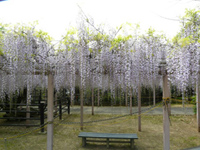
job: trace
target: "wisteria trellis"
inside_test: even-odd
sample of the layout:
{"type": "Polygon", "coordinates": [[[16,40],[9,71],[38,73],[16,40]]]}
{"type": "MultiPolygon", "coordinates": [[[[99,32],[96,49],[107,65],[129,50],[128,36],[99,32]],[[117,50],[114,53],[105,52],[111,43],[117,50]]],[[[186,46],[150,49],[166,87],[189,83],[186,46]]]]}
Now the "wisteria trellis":
{"type": "MultiPolygon", "coordinates": [[[[53,72],[55,79],[55,89],[58,90],[63,87],[70,89],[72,102],[74,97],[76,84],[84,89],[90,86],[97,87],[104,91],[109,89],[111,92],[113,97],[115,97],[115,89],[120,88],[125,92],[131,89],[137,92],[138,85],[140,84],[147,87],[153,87],[161,83],[161,77],[159,73],[159,66],[161,59],[161,55],[163,51],[165,52],[167,61],[167,70],[172,85],[176,85],[182,91],[186,90],[186,86],[194,86],[199,78],[199,62],[200,54],[199,43],[196,41],[185,46],[173,46],[160,36],[150,35],[138,35],[137,31],[132,34],[126,34],[123,36],[115,34],[108,35],[100,29],[92,28],[88,28],[86,22],[81,22],[76,32],[67,36],[68,40],[66,40],[60,44],[59,49],[56,49],[41,38],[36,37],[34,34],[34,30],[26,31],[26,36],[14,33],[14,31],[4,34],[2,40],[2,45],[3,53],[0,58],[1,59],[0,72],[0,95],[2,99],[5,95],[5,93],[10,94],[17,92],[26,87],[29,92],[36,86],[47,88],[47,79],[46,75],[50,72],[53,72]]],[[[185,29],[184,38],[191,34],[195,35],[199,29],[196,24],[185,29]]]]}

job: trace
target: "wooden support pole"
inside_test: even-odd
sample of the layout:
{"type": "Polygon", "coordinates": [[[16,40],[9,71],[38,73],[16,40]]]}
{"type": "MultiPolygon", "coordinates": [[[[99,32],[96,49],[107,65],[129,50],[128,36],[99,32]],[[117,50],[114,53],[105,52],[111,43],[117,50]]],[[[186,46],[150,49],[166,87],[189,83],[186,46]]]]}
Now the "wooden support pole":
{"type": "Polygon", "coordinates": [[[128,98],[127,94],[128,92],[126,87],[125,99],[125,106],[128,106],[128,98]]]}
{"type": "Polygon", "coordinates": [[[80,97],[81,107],[80,110],[81,108],[80,122],[80,129],[83,130],[83,88],[81,84],[80,93],[80,97]]]}
{"type": "Polygon", "coordinates": [[[62,120],[62,98],[60,98],[59,103],[59,119],[62,120]]]}
{"type": "Polygon", "coordinates": [[[168,82],[168,75],[166,74],[167,75],[163,75],[163,149],[165,150],[169,150],[170,148],[170,129],[169,116],[168,112],[170,111],[168,109],[169,101],[167,101],[170,96],[170,88],[168,82]]]}
{"type": "Polygon", "coordinates": [[[71,102],[70,103],[72,107],[74,104],[74,93],[73,95],[71,91],[70,100],[71,102]]]}
{"type": "Polygon", "coordinates": [[[113,96],[114,100],[113,104],[116,105],[117,101],[117,88],[115,88],[114,92],[116,93],[114,95],[116,96],[113,96]]]}
{"type": "Polygon", "coordinates": [[[185,94],[183,90],[182,97],[182,107],[185,108],[185,94]]]}
{"type": "Polygon", "coordinates": [[[132,88],[130,88],[130,115],[132,115],[132,88]]]}
{"type": "Polygon", "coordinates": [[[199,78],[196,84],[196,110],[197,124],[197,131],[200,132],[200,94],[199,89],[200,91],[199,84],[199,78]]]}
{"type": "Polygon", "coordinates": [[[170,117],[171,115],[171,84],[168,80],[168,86],[169,90],[168,88],[168,93],[170,100],[169,98],[168,109],[168,113],[170,117]]]}
{"type": "Polygon", "coordinates": [[[155,88],[156,90],[154,83],[153,85],[153,106],[157,105],[156,104],[156,91],[155,88]]]}
{"type": "MultiPolygon", "coordinates": [[[[26,125],[28,125],[30,124],[30,119],[29,121],[30,117],[30,95],[26,96],[28,97],[27,101],[26,112],[27,110],[26,115],[26,119],[27,117],[26,121],[26,125]]],[[[28,127],[30,126],[26,126],[28,127]]],[[[27,89],[27,91],[28,91],[28,90],[27,89]]],[[[27,94],[28,94],[28,93],[27,92],[27,94]]]]}
{"type": "Polygon", "coordinates": [[[92,85],[92,115],[94,115],[94,89],[92,85]]]}
{"type": "MultiPolygon", "coordinates": [[[[29,85],[27,82],[27,88],[26,93],[27,99],[26,112],[26,119],[27,117],[26,121],[26,125],[29,125],[30,123],[30,104],[31,100],[30,91],[29,85]]],[[[13,95],[12,97],[11,95],[10,100],[13,99],[13,95]]],[[[27,128],[30,126],[26,126],[27,128]]]]}
{"type": "Polygon", "coordinates": [[[103,89],[101,95],[102,97],[101,102],[101,106],[103,106],[103,100],[104,96],[104,92],[103,89]]]}
{"type": "Polygon", "coordinates": [[[182,91],[182,105],[184,113],[185,114],[186,113],[185,106],[185,93],[186,92],[182,91]]]}
{"type": "Polygon", "coordinates": [[[42,103],[44,102],[40,103],[40,122],[41,132],[44,132],[44,103],[42,103]]]}
{"type": "Polygon", "coordinates": [[[122,96],[121,92],[122,94],[122,91],[121,86],[119,90],[119,95],[120,99],[119,104],[121,107],[122,96]]]}
{"type": "Polygon", "coordinates": [[[47,150],[53,150],[53,106],[54,90],[54,76],[50,73],[48,76],[48,99],[47,103],[48,101],[47,106],[47,123],[48,121],[47,130],[47,150]]]}
{"type": "Polygon", "coordinates": [[[141,86],[139,82],[138,89],[138,131],[141,131],[141,86]]]}
{"type": "Polygon", "coordinates": [[[55,114],[57,115],[58,108],[56,107],[58,106],[57,101],[57,93],[56,91],[54,96],[55,98],[55,114]]]}
{"type": "Polygon", "coordinates": [[[71,102],[72,101],[68,100],[67,105],[68,109],[66,110],[68,110],[68,114],[70,114],[70,108],[71,102]]]}
{"type": "Polygon", "coordinates": [[[149,88],[148,92],[149,90],[149,107],[151,104],[151,88],[149,88]]]}
{"type": "Polygon", "coordinates": [[[100,91],[98,87],[98,106],[100,106],[100,91]]]}

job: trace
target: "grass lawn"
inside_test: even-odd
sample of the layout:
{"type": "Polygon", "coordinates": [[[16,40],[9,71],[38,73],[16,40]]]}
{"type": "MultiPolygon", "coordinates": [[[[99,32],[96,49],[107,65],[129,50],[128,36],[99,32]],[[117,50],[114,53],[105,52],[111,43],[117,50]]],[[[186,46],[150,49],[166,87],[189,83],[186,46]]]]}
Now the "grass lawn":
{"type": "MultiPolygon", "coordinates": [[[[88,132],[95,132],[118,133],[137,133],[139,138],[138,140],[135,140],[135,144],[138,150],[159,150],[163,149],[163,143],[162,139],[163,135],[162,131],[163,127],[162,122],[162,115],[142,115],[142,132],[138,132],[137,121],[137,116],[134,115],[112,120],[93,123],[86,124],[83,131],[88,132]]],[[[67,124],[67,122],[79,122],[80,116],[76,114],[71,115],[63,115],[63,120],[56,119],[54,122],[54,143],[53,150],[87,150],[91,149],[100,150],[106,149],[106,143],[92,143],[83,148],[81,145],[82,139],[77,136],[81,132],[79,124],[67,124]]],[[[46,133],[41,133],[38,131],[33,132],[29,134],[21,136],[17,138],[12,136],[17,135],[24,133],[24,132],[33,130],[35,128],[15,127],[0,127],[0,150],[46,150],[46,133]],[[13,137],[6,142],[2,139],[6,138],[13,137]]],[[[170,130],[170,148],[173,150],[177,150],[200,145],[200,133],[197,132],[196,121],[196,117],[192,116],[177,115],[177,116],[170,116],[171,123],[170,130]]],[[[93,115],[95,116],[89,115],[84,115],[84,120],[89,121],[109,118],[111,117],[115,117],[118,115],[93,115]]],[[[130,144],[122,144],[115,143],[111,144],[109,149],[114,150],[123,150],[130,149],[130,144]]]]}

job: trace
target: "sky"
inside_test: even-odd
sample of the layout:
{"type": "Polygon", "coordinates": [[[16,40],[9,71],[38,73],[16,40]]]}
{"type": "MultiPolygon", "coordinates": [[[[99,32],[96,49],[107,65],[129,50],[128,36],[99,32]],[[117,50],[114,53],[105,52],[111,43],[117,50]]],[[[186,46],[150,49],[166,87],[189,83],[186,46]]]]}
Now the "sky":
{"type": "Polygon", "coordinates": [[[144,31],[151,27],[158,31],[162,31],[170,38],[174,36],[179,31],[180,27],[179,17],[183,16],[186,8],[199,8],[200,4],[200,1],[190,0],[8,0],[6,1],[0,2],[0,22],[7,23],[15,23],[19,22],[24,23],[32,22],[38,19],[39,23],[38,29],[39,28],[49,33],[56,40],[60,40],[65,33],[67,28],[71,26],[76,26],[77,24],[80,11],[79,5],[87,16],[92,17],[94,20],[95,24],[105,23],[113,27],[119,26],[123,23],[129,22],[133,24],[139,23],[142,31],[144,31]]]}

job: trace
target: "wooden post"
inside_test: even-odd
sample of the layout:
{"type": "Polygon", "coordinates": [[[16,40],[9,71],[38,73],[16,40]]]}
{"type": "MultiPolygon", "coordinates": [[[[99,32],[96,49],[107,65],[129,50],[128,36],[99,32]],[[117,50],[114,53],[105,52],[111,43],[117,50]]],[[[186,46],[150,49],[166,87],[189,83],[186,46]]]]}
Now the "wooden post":
{"type": "Polygon", "coordinates": [[[132,88],[130,88],[130,115],[132,115],[132,88]]]}
{"type": "Polygon", "coordinates": [[[185,105],[185,93],[186,92],[182,91],[182,105],[184,113],[185,114],[186,114],[185,105]]]}
{"type": "Polygon", "coordinates": [[[153,106],[157,105],[156,104],[156,93],[155,88],[156,90],[154,83],[153,84],[153,106]]]}
{"type": "Polygon", "coordinates": [[[163,149],[165,150],[169,150],[170,148],[170,131],[169,116],[168,111],[169,111],[168,109],[169,101],[165,101],[168,100],[166,99],[170,97],[170,88],[168,84],[168,75],[166,74],[164,75],[163,76],[163,149]]]}
{"type": "Polygon", "coordinates": [[[81,125],[80,129],[83,130],[83,88],[81,84],[80,92],[80,96],[81,108],[81,113],[80,118],[81,116],[80,121],[80,127],[81,125]]]}
{"type": "Polygon", "coordinates": [[[184,102],[185,104],[185,97],[184,99],[185,95],[184,91],[183,90],[182,97],[182,107],[185,108],[184,102]]]}
{"type": "Polygon", "coordinates": [[[102,89],[101,95],[102,99],[101,100],[101,106],[103,106],[103,101],[104,95],[104,91],[102,89]]]}
{"type": "MultiPolygon", "coordinates": [[[[26,124],[27,126],[25,127],[30,127],[28,126],[30,123],[30,96],[28,92],[27,95],[28,93],[27,98],[28,96],[26,109],[27,113],[26,111],[26,116],[27,120],[26,118],[26,124]]],[[[28,90],[27,89],[27,91],[28,91],[28,90]]]]}
{"type": "Polygon", "coordinates": [[[182,105],[184,109],[185,107],[185,94],[183,90],[182,97],[182,105]]]}
{"type": "Polygon", "coordinates": [[[151,88],[149,88],[149,107],[151,104],[151,88]]]}
{"type": "Polygon", "coordinates": [[[199,78],[196,84],[196,110],[197,124],[197,131],[200,132],[200,98],[199,85],[199,78]]]}
{"type": "Polygon", "coordinates": [[[114,100],[114,105],[116,105],[117,101],[117,88],[115,88],[114,93],[115,91],[115,96],[113,96],[114,100]]]}
{"type": "Polygon", "coordinates": [[[53,106],[54,90],[54,76],[50,73],[48,76],[48,99],[47,103],[48,101],[47,108],[47,123],[48,121],[47,130],[47,150],[53,150],[53,106]]]}
{"type": "Polygon", "coordinates": [[[125,99],[125,106],[128,106],[128,99],[127,92],[128,92],[126,87],[125,99]]]}
{"type": "Polygon", "coordinates": [[[59,119],[62,120],[62,99],[64,98],[60,98],[59,103],[59,119]]]}
{"type": "Polygon", "coordinates": [[[98,106],[100,106],[100,91],[98,86],[98,106]]]}
{"type": "Polygon", "coordinates": [[[68,110],[68,114],[70,114],[70,108],[71,102],[72,101],[68,100],[67,105],[68,109],[66,110],[68,110]]]}
{"type": "Polygon", "coordinates": [[[42,102],[40,102],[40,123],[41,131],[43,134],[44,130],[44,103],[42,102]]]}
{"type": "Polygon", "coordinates": [[[107,144],[107,148],[109,148],[109,138],[106,139],[107,144]]]}
{"type": "Polygon", "coordinates": [[[70,103],[72,107],[73,105],[74,107],[74,94],[72,94],[72,91],[70,96],[71,96],[70,102],[71,101],[70,103]]]}
{"type": "MultiPolygon", "coordinates": [[[[27,128],[29,124],[30,126],[30,103],[31,99],[30,92],[29,84],[27,82],[27,86],[26,95],[27,99],[26,112],[26,123],[27,127],[26,125],[27,128]]],[[[10,98],[10,101],[12,101],[13,97],[12,95],[10,98]]]]}
{"type": "Polygon", "coordinates": [[[92,85],[92,115],[94,115],[94,89],[92,85]]]}
{"type": "Polygon", "coordinates": [[[56,91],[54,97],[55,95],[55,115],[57,115],[58,108],[57,107],[57,93],[56,91]]]}
{"type": "Polygon", "coordinates": [[[139,82],[138,89],[138,131],[141,131],[141,86],[139,82]]]}
{"type": "Polygon", "coordinates": [[[171,83],[169,82],[168,81],[169,87],[168,91],[169,89],[169,98],[170,98],[168,106],[168,113],[170,117],[171,115],[171,83]]]}
{"type": "Polygon", "coordinates": [[[122,96],[121,92],[122,93],[121,85],[120,87],[119,92],[120,101],[119,102],[120,107],[121,106],[122,96]]]}

